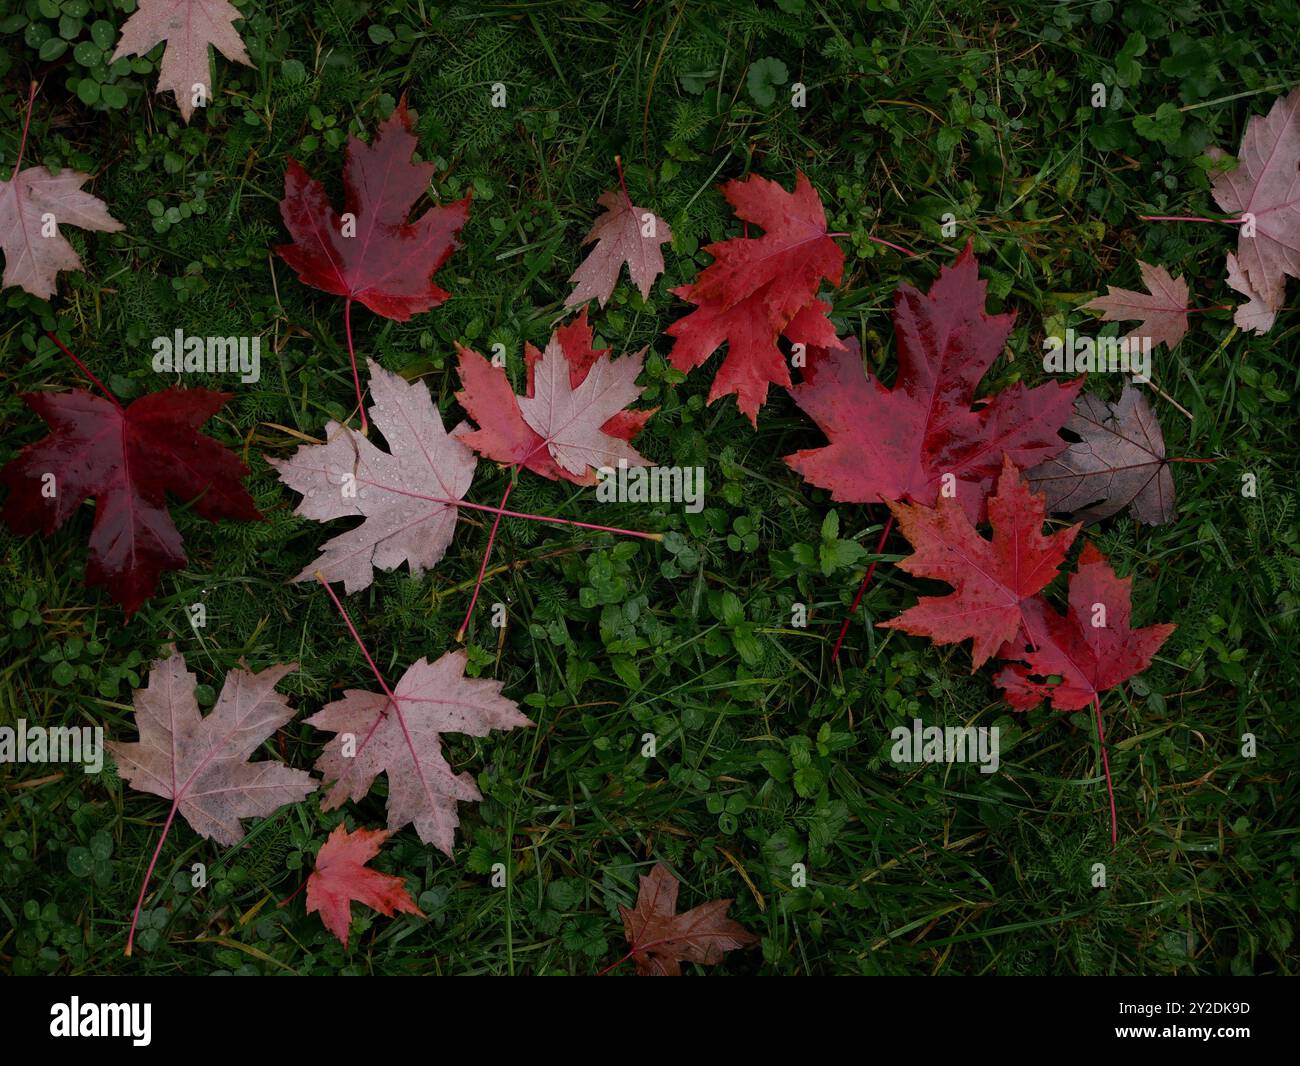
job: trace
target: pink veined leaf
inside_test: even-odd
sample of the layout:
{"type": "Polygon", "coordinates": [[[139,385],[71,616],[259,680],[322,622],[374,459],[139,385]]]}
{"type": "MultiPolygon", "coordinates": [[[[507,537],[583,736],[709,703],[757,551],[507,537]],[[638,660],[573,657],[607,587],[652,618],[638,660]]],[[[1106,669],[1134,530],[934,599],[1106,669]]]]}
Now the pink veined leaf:
{"type": "Polygon", "coordinates": [[[105,744],[115,759],[120,777],[132,787],[173,801],[140,890],[125,954],[131,954],[135,929],[149,880],[175,816],[179,813],[199,835],[230,846],[244,838],[241,818],[269,815],[285,804],[298,802],[317,788],[317,782],[305,771],[292,769],[275,760],[248,761],[264,741],[295,715],[286,697],[274,691],[275,684],[297,668],[295,664],[277,665],[255,673],[241,667],[228,673],[214,708],[204,717],[195,699],[196,676],[187,671],[184,658],[173,645],[167,658],[153,663],[146,687],[132,694],[139,742],[105,744]]]}
{"type": "Polygon", "coordinates": [[[1127,321],[1140,320],[1141,324],[1127,334],[1126,338],[1149,338],[1152,346],[1164,342],[1170,351],[1178,345],[1188,329],[1188,285],[1183,278],[1174,279],[1164,267],[1139,261],[1139,268],[1147,293],[1107,286],[1107,294],[1081,305],[1081,309],[1103,311],[1102,321],[1127,321]]]}
{"type": "Polygon", "coordinates": [[[596,242],[595,246],[568,280],[576,286],[564,304],[567,309],[595,298],[603,308],[612,293],[622,267],[627,266],[629,276],[640,292],[643,299],[648,299],[654,280],[665,270],[661,246],[672,239],[671,229],[665,221],[646,209],[633,205],[626,193],[619,189],[603,193],[598,202],[605,210],[596,220],[584,243],[596,242]]]}
{"type": "Polygon", "coordinates": [[[452,732],[481,737],[493,729],[505,730],[533,725],[512,701],[501,695],[502,681],[465,677],[466,652],[459,650],[446,653],[432,664],[422,658],[411,665],[391,692],[345,691],[343,699],[331,703],[306,721],[318,729],[335,734],[314,766],[324,777],[327,794],[321,808],[328,811],[366,796],[378,775],[386,772],[388,783],[388,830],[393,831],[412,823],[421,840],[450,855],[458,822],[457,802],[478,802],[482,798],[470,773],[455,774],[443,754],[442,733],[452,732]]]}
{"type": "MultiPolygon", "coordinates": [[[[1254,116],[1248,122],[1234,169],[1212,175],[1213,198],[1226,211],[1244,219],[1248,214],[1253,220],[1253,232],[1244,223],[1240,230],[1235,259],[1228,261],[1229,285],[1249,298],[1248,305],[1238,311],[1237,325],[1263,333],[1272,325],[1272,318],[1284,305],[1287,276],[1300,278],[1300,87],[1277,99],[1266,116],[1254,116]]],[[[1214,160],[1226,154],[1213,147],[1206,152],[1214,160]]]]}
{"type": "Polygon", "coordinates": [[[184,120],[188,123],[193,113],[196,92],[201,92],[203,101],[213,96],[209,65],[209,44],[230,60],[248,66],[252,64],[233,22],[245,16],[226,0],[140,0],[139,7],[123,25],[119,42],[112,56],[113,62],[127,55],[145,55],[161,42],[166,42],[159,71],[157,92],[173,92],[184,120]]]}

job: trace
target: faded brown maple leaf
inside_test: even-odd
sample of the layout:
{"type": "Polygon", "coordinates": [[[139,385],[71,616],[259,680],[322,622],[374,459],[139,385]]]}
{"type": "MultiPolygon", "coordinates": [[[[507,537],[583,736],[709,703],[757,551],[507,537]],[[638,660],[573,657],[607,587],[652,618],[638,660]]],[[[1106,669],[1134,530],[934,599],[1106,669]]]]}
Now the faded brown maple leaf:
{"type": "Polygon", "coordinates": [[[598,202],[604,211],[596,220],[583,243],[597,242],[595,246],[568,280],[576,286],[564,304],[566,308],[575,307],[595,297],[602,308],[610,297],[622,267],[626,264],[630,278],[640,292],[643,300],[648,299],[654,280],[665,270],[661,246],[672,239],[671,229],[665,221],[646,209],[634,205],[627,194],[620,189],[603,193],[598,202]]]}
{"type": "Polygon", "coordinates": [[[1136,520],[1152,525],[1162,525],[1176,517],[1174,482],[1160,426],[1149,403],[1138,388],[1127,384],[1117,402],[1110,403],[1089,392],[1077,398],[1074,414],[1064,429],[1082,438],[1061,453],[1025,473],[1033,491],[1045,493],[1049,510],[1069,513],[1085,522],[1097,522],[1129,507],[1136,520]]]}
{"type": "Polygon", "coordinates": [[[639,976],[681,976],[680,963],[684,961],[713,965],[721,961],[725,952],[757,943],[762,939],[725,915],[732,899],[710,901],[680,914],[676,913],[679,882],[661,862],[639,880],[639,894],[634,908],[619,907],[626,936],[639,976]]]}
{"type": "Polygon", "coordinates": [[[1170,351],[1178,345],[1188,329],[1188,285],[1182,277],[1174,279],[1164,267],[1139,261],[1138,265],[1147,293],[1109,286],[1106,294],[1081,305],[1081,309],[1103,311],[1102,321],[1127,321],[1140,320],[1141,324],[1127,334],[1126,338],[1149,337],[1152,346],[1164,342],[1170,351]]]}

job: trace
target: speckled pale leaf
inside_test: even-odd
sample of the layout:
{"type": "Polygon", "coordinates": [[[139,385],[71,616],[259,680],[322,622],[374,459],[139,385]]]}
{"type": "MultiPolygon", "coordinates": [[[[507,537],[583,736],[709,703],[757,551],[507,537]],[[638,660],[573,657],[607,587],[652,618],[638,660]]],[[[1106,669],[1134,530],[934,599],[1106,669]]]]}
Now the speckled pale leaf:
{"type": "Polygon", "coordinates": [[[145,55],[163,40],[167,42],[160,66],[157,93],[173,91],[183,118],[188,122],[193,114],[194,86],[202,85],[204,99],[211,101],[212,95],[208,49],[209,45],[216,47],[228,60],[253,66],[233,21],[245,17],[226,0],[140,0],[139,7],[123,26],[113,60],[129,55],[145,55]]]}
{"type": "Polygon", "coordinates": [[[282,482],[304,495],[295,513],[317,521],[360,515],[366,521],[326,542],[319,557],[292,580],[312,580],[318,569],[327,581],[342,581],[348,594],[365,588],[373,581],[375,567],[388,572],[406,561],[417,575],[441,561],[453,536],[457,508],[437,500],[461,500],[470,487],[476,463],[473,451],[448,434],[424,382],[410,383],[369,360],[370,392],[375,403],[368,409],[373,423],[383,434],[390,451],[384,452],[359,433],[332,421],[326,427],[327,444],[302,446],[287,460],[271,460],[282,482]]]}
{"type": "Polygon", "coordinates": [[[458,822],[456,802],[476,802],[482,799],[470,773],[455,774],[443,755],[441,734],[448,732],[484,737],[492,729],[506,730],[534,724],[501,694],[502,681],[464,677],[467,655],[461,650],[446,653],[432,664],[422,658],[411,665],[394,688],[395,708],[384,693],[347,689],[342,699],[329,704],[306,721],[320,730],[335,733],[314,766],[323,776],[328,791],[321,809],[330,810],[367,795],[380,772],[388,774],[388,830],[393,831],[412,823],[421,839],[450,855],[458,822]]]}
{"type": "MultiPolygon", "coordinates": [[[[1300,278],[1300,87],[1276,100],[1267,115],[1252,117],[1246,127],[1234,169],[1212,177],[1212,193],[1218,205],[1240,218],[1251,213],[1255,220],[1254,234],[1247,237],[1247,226],[1240,227],[1235,263],[1229,263],[1229,283],[1256,304],[1245,316],[1254,324],[1249,327],[1239,320],[1238,325],[1264,332],[1258,327],[1284,306],[1287,276],[1300,278]]],[[[1222,157],[1223,151],[1212,148],[1206,152],[1213,158],[1222,157]]]]}
{"type": "Polygon", "coordinates": [[[297,666],[292,664],[273,666],[256,673],[240,668],[229,671],[215,706],[206,716],[201,715],[195,696],[196,676],[187,671],[184,657],[172,646],[168,658],[153,663],[146,688],[134,691],[133,699],[139,743],[106,743],[117,764],[119,775],[135,789],[173,800],[179,812],[199,835],[230,846],[244,837],[240,818],[269,815],[284,804],[298,802],[318,787],[316,781],[305,771],[293,769],[276,760],[248,761],[264,741],[295,715],[286,698],[273,687],[297,666]]]}
{"type": "Polygon", "coordinates": [[[557,339],[553,336],[534,371],[534,395],[517,399],[520,411],[525,422],[546,441],[549,452],[559,466],[573,474],[584,474],[591,468],[616,467],[621,459],[629,466],[645,465],[645,461],[625,439],[602,432],[602,426],[638,398],[643,390],[634,383],[641,370],[644,352],[617,360],[603,357],[596,361],[583,381],[575,389],[571,385],[569,364],[557,339]]]}
{"type": "Polygon", "coordinates": [[[1164,342],[1170,351],[1177,346],[1187,330],[1189,288],[1183,278],[1174,279],[1164,267],[1139,261],[1138,265],[1147,293],[1108,286],[1106,294],[1081,305],[1081,309],[1103,311],[1102,321],[1127,321],[1140,320],[1141,324],[1127,334],[1126,338],[1149,337],[1152,346],[1164,342]]]}
{"type": "Polygon", "coordinates": [[[1234,253],[1227,253],[1227,284],[1247,298],[1247,302],[1238,306],[1234,313],[1234,323],[1243,330],[1261,334],[1268,332],[1276,320],[1277,309],[1270,307],[1262,295],[1254,289],[1249,280],[1242,271],[1234,253]]]}
{"type": "Polygon", "coordinates": [[[6,260],[2,287],[16,286],[39,298],[47,299],[55,293],[57,272],[81,269],[82,264],[74,248],[57,230],[60,225],[74,225],[86,231],[119,232],[125,227],[110,215],[104,202],[79,187],[90,179],[90,175],[66,169],[54,176],[43,165],[23,170],[7,181],[0,181],[0,247],[6,260]],[[53,215],[54,229],[50,236],[42,236],[45,214],[53,215]]]}
{"type": "Polygon", "coordinates": [[[568,280],[576,286],[565,303],[566,308],[577,306],[593,298],[603,307],[611,295],[623,264],[627,265],[629,277],[638,288],[643,299],[648,299],[654,280],[664,271],[664,262],[660,246],[672,239],[671,229],[665,221],[644,208],[634,206],[626,195],[617,190],[603,193],[598,202],[605,210],[596,220],[584,243],[598,242],[568,280]]]}

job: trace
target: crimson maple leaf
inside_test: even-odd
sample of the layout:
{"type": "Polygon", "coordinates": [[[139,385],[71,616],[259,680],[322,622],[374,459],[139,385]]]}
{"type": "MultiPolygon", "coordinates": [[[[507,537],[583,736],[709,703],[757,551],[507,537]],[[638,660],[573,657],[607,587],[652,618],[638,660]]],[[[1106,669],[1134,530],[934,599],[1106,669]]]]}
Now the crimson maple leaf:
{"type": "Polygon", "coordinates": [[[351,902],[359,902],[389,917],[399,912],[424,916],[408,893],[402,878],[370,869],[366,864],[377,855],[389,832],[360,828],[350,834],[343,824],[338,824],[318,850],[315,866],[307,881],[306,913],[318,912],[325,927],[347,948],[351,921],[351,902]]]}
{"type": "Polygon", "coordinates": [[[710,901],[681,914],[676,913],[679,882],[663,864],[656,864],[649,874],[639,877],[639,894],[634,908],[619,907],[627,940],[639,975],[654,976],[681,976],[680,964],[683,960],[712,966],[721,961],[725,952],[757,943],[760,938],[726,915],[732,899],[710,901]]]}
{"type": "Polygon", "coordinates": [[[810,483],[830,490],[835,501],[863,503],[906,500],[931,506],[947,485],[973,522],[982,517],[984,501],[1005,455],[1021,466],[1034,465],[1061,452],[1068,444],[1057,432],[1072,414],[1072,404],[1083,380],[1032,387],[1016,382],[973,411],[979,383],[1004,345],[1014,323],[1014,314],[988,315],[985,311],[986,283],[978,278],[978,264],[969,243],[951,268],[943,268],[927,294],[904,284],[895,295],[894,323],[898,341],[899,371],[892,391],[863,370],[858,342],[850,340],[838,350],[810,350],[803,384],[790,389],[792,397],[829,438],[830,445],[793,453],[785,461],[810,483]]]}
{"type": "Polygon", "coordinates": [[[821,201],[803,174],[798,173],[794,193],[787,193],[778,183],[756,175],[724,184],[721,190],[739,218],[764,228],[762,237],[742,237],[708,245],[705,250],[715,259],[693,283],[671,291],[698,308],[673,324],[665,331],[676,340],[668,356],[674,368],[687,372],[703,364],[725,340],[729,349],[714,379],[708,402],[735,393],[739,409],[756,425],[757,412],[766,399],[769,383],[789,387],[791,383],[786,358],[776,343],[782,334],[792,343],[835,349],[842,347],[827,316],[830,306],[815,299],[821,280],[839,284],[845,256],[829,235],[821,201]]]}
{"type": "Polygon", "coordinates": [[[901,569],[917,576],[939,579],[953,586],[954,592],[944,596],[926,596],[896,618],[878,623],[880,627],[897,629],[944,644],[973,639],[973,669],[977,669],[1021,630],[1023,604],[1052,581],[1081,525],[1044,536],[1041,530],[1046,517],[1044,497],[1032,492],[1008,457],[1004,462],[996,493],[987,503],[993,534],[991,542],[979,535],[962,506],[954,498],[940,498],[934,509],[914,504],[890,502],[891,509],[915,553],[898,562],[901,569]]]}
{"type": "Polygon", "coordinates": [[[631,467],[647,463],[629,444],[657,409],[641,411],[624,409],[643,391],[633,384],[642,367],[644,352],[612,361],[609,349],[592,349],[592,334],[585,307],[574,321],[555,330],[544,354],[531,344],[525,344],[526,391],[522,399],[514,393],[504,368],[495,366],[474,350],[460,346],[458,370],[463,386],[456,399],[479,427],[461,426],[452,434],[483,456],[503,464],[519,465],[551,480],[563,479],[583,486],[597,483],[592,467],[615,466],[621,458],[631,467]],[[545,372],[546,397],[538,397],[536,387],[539,370],[545,372]]]}
{"type": "Polygon", "coordinates": [[[138,398],[126,408],[82,390],[27,394],[22,398],[52,429],[47,436],[26,448],[0,471],[0,479],[10,490],[3,511],[4,520],[19,534],[50,533],[63,524],[87,498],[95,498],[95,515],[90,540],[86,585],[103,585],[130,617],[155,591],[160,573],[186,565],[182,539],[167,510],[166,492],[188,503],[206,520],[262,518],[240,480],[250,472],[227,448],[198,430],[232,395],[203,389],[171,388],[138,398]]]}
{"type": "Polygon", "coordinates": [[[1093,704],[1100,694],[1147,668],[1157,651],[1177,626],[1170,624],[1159,624],[1137,629],[1131,628],[1131,578],[1118,578],[1098,548],[1087,542],[1069,582],[1069,610],[1062,616],[1038,596],[1024,604],[1022,633],[999,652],[999,658],[1019,661],[1000,670],[995,679],[1011,706],[1025,711],[1046,699],[1059,711],[1076,710],[1093,704]],[[1057,683],[1048,682],[1049,677],[1060,677],[1057,683]]]}
{"type": "Polygon", "coordinates": [[[295,243],[277,246],[274,250],[297,271],[300,280],[316,288],[360,302],[381,316],[402,322],[445,301],[450,295],[431,281],[459,244],[455,236],[468,220],[470,198],[431,208],[412,223],[406,220],[416,201],[428,190],[435,164],[410,162],[418,141],[412,132],[414,112],[408,112],[404,99],[378,130],[370,145],[349,135],[344,173],[345,213],[353,217],[348,225],[335,211],[322,184],[309,176],[297,160],[290,160],[285,177],[285,195],[280,205],[282,218],[295,243]]]}

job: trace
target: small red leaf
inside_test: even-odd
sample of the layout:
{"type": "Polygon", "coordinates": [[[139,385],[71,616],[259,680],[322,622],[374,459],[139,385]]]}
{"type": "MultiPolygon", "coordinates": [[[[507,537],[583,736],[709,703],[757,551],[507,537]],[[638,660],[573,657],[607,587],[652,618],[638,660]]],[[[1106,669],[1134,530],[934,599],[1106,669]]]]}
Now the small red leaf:
{"type": "Polygon", "coordinates": [[[333,831],[317,853],[315,868],[307,879],[306,913],[318,912],[325,927],[347,947],[351,920],[351,902],[359,902],[388,917],[400,912],[424,916],[409,895],[402,878],[368,868],[366,864],[376,856],[390,833],[380,830],[358,829],[350,834],[341,823],[333,831]]]}

